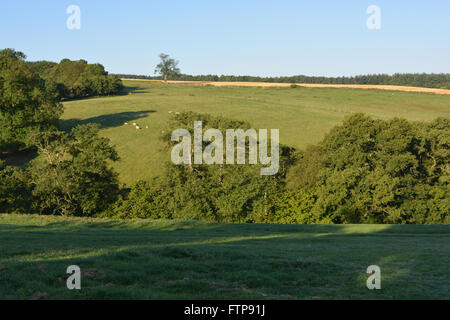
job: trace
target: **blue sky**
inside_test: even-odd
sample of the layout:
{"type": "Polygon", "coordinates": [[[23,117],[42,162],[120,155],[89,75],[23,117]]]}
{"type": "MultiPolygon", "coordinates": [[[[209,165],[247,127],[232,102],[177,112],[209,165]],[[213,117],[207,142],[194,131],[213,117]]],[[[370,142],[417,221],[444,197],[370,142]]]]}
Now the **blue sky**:
{"type": "Polygon", "coordinates": [[[181,71],[188,74],[223,74],[273,76],[302,74],[310,75],[338,76],[375,73],[415,72],[450,73],[450,0],[417,1],[395,0],[380,1],[372,0],[318,0],[314,1],[256,0],[199,1],[195,0],[174,1],[130,0],[125,1],[89,0],[27,0],[1,0],[0,5],[0,48],[11,47],[26,53],[29,60],[46,60],[59,61],[63,58],[80,59],[102,63],[110,72],[151,75],[158,60],[158,53],[165,52],[179,60],[181,71]],[[369,30],[366,26],[367,15],[366,8],[370,5],[378,5],[381,10],[381,30],[369,30]],[[66,10],[69,5],[78,5],[81,10],[81,30],[69,30],[66,26],[67,15],[66,10]]]}

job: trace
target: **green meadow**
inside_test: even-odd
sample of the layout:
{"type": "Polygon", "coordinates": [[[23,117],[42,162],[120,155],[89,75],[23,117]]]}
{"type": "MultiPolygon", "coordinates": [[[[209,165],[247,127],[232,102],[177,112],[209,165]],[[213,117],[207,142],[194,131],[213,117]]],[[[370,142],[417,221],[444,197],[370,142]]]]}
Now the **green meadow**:
{"type": "Polygon", "coordinates": [[[450,241],[450,225],[281,225],[259,224],[216,224],[197,221],[155,220],[115,220],[28,215],[0,215],[0,299],[264,299],[450,299],[450,287],[448,276],[450,241]],[[66,289],[67,269],[68,265],[77,265],[82,269],[81,290],[66,289]],[[381,290],[368,290],[366,269],[369,265],[378,265],[381,270],[381,290]]]}
{"type": "Polygon", "coordinates": [[[363,112],[376,118],[387,118],[400,117],[412,120],[430,120],[440,116],[450,117],[450,96],[408,92],[399,92],[375,90],[332,88],[269,88],[247,87],[221,87],[167,84],[143,81],[124,81],[127,94],[118,96],[94,98],[64,102],[65,111],[61,125],[64,130],[81,123],[97,123],[101,125],[103,135],[110,138],[122,159],[113,165],[119,173],[121,181],[129,185],[140,179],[147,179],[157,176],[166,157],[162,151],[159,136],[170,116],[175,112],[190,111],[220,115],[233,119],[249,121],[254,128],[279,128],[281,143],[300,148],[319,142],[329,130],[346,116],[356,112],[363,112]],[[132,124],[137,123],[142,130],[136,130],[132,124]]]}

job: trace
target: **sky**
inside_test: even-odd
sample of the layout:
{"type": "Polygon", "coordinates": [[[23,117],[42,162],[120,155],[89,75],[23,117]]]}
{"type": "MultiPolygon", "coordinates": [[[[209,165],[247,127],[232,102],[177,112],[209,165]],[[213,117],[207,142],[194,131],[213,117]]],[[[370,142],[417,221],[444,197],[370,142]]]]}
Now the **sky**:
{"type": "Polygon", "coordinates": [[[30,61],[42,60],[59,61],[64,58],[73,60],[84,59],[91,63],[102,63],[110,73],[152,75],[160,53],[165,53],[178,60],[181,72],[187,74],[214,74],[268,76],[313,75],[320,76],[348,76],[361,74],[396,73],[450,73],[450,0],[419,1],[415,0],[339,0],[292,1],[282,0],[245,0],[207,1],[193,0],[175,1],[131,0],[123,1],[101,0],[0,0],[0,48],[12,48],[25,53],[30,61]],[[66,23],[70,16],[66,11],[71,4],[80,7],[80,29],[69,29],[66,23]],[[366,22],[372,14],[367,14],[367,8],[373,4],[380,8],[380,29],[368,29],[366,22]]]}

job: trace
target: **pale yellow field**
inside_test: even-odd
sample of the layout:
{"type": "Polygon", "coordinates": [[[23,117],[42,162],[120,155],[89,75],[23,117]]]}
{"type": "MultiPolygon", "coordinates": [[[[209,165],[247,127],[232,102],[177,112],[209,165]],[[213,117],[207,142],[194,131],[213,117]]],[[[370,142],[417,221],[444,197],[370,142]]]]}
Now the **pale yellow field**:
{"type": "MultiPolygon", "coordinates": [[[[373,89],[395,91],[413,92],[430,93],[446,95],[450,95],[450,90],[446,89],[441,89],[417,87],[386,85],[363,85],[329,84],[313,84],[297,83],[295,84],[302,87],[319,88],[340,88],[363,89],[373,89]]],[[[278,83],[256,82],[226,82],[204,81],[177,81],[169,80],[168,83],[171,84],[200,85],[210,85],[220,87],[226,86],[227,87],[239,86],[244,87],[287,87],[291,86],[291,83],[278,83]]],[[[134,81],[143,81],[164,82],[161,80],[128,79],[124,78],[121,80],[134,81]]]]}

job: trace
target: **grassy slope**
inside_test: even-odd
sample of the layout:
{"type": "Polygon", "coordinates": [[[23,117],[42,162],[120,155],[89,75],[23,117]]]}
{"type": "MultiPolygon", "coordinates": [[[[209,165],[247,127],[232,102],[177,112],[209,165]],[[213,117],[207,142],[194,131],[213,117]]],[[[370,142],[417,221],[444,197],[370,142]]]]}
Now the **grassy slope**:
{"type": "Polygon", "coordinates": [[[440,116],[450,116],[450,96],[403,92],[393,92],[377,90],[318,88],[297,88],[205,87],[189,85],[170,85],[141,81],[124,81],[132,95],[72,101],[64,103],[65,109],[62,126],[67,129],[78,123],[96,122],[102,125],[104,135],[109,137],[117,147],[121,160],[115,165],[123,182],[132,183],[139,179],[145,179],[157,175],[165,158],[160,151],[158,136],[170,115],[168,111],[192,111],[215,114],[250,122],[256,128],[279,128],[281,142],[303,149],[308,144],[317,143],[330,128],[341,121],[343,117],[354,112],[362,112],[378,118],[403,117],[412,120],[430,120],[440,116]],[[123,126],[126,121],[131,123],[136,121],[144,130],[137,130],[132,126],[123,126]]]}
{"type": "Polygon", "coordinates": [[[54,299],[80,298],[113,299],[141,298],[208,299],[220,298],[284,299],[450,299],[448,270],[450,243],[450,226],[380,225],[256,225],[211,224],[202,222],[170,221],[122,221],[15,215],[0,215],[0,298],[21,298],[42,297],[54,299]],[[79,265],[86,273],[82,278],[82,291],[71,291],[65,288],[66,268],[72,264],[79,265]],[[365,286],[367,265],[380,265],[382,276],[382,290],[370,291],[365,286]]]}

